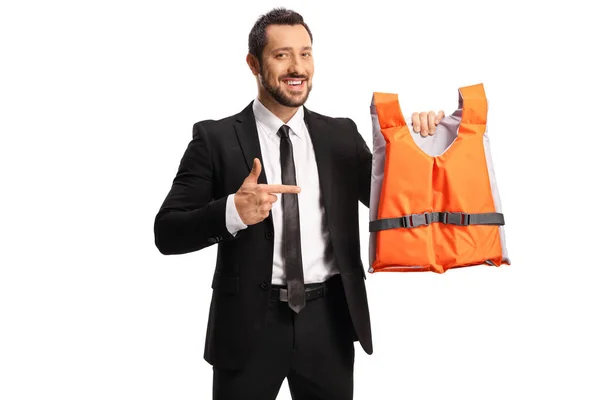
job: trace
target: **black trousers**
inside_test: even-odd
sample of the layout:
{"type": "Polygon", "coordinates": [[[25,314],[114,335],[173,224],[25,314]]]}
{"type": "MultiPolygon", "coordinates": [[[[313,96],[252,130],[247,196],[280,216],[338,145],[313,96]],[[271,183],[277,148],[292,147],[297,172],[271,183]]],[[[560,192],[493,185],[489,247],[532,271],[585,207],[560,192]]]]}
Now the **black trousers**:
{"type": "Polygon", "coordinates": [[[270,300],[264,334],[255,352],[245,367],[240,370],[220,370],[213,367],[213,400],[275,400],[286,377],[293,400],[351,400],[353,396],[354,349],[353,330],[340,278],[338,274],[328,280],[326,295],[306,302],[306,307],[297,314],[290,310],[286,302],[275,299],[270,300]]]}

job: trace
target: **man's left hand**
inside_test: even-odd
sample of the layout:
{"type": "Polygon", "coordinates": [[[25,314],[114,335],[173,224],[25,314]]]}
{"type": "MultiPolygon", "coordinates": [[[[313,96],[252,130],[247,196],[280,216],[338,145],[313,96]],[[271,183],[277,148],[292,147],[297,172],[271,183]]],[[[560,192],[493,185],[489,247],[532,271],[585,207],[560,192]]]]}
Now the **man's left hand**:
{"type": "Polygon", "coordinates": [[[412,120],[413,130],[418,133],[423,137],[435,134],[436,127],[445,115],[443,111],[438,111],[437,116],[433,110],[428,112],[424,112],[418,113],[416,112],[412,114],[412,120]]]}

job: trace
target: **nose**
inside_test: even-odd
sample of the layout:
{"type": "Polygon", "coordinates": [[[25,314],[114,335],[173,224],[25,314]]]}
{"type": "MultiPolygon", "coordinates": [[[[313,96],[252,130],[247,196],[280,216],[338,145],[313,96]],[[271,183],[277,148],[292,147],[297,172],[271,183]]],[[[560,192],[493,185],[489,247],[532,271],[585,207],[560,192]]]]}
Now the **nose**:
{"type": "Polygon", "coordinates": [[[288,73],[293,74],[302,75],[301,72],[300,59],[296,56],[295,56],[291,58],[291,61],[288,68],[288,73]]]}

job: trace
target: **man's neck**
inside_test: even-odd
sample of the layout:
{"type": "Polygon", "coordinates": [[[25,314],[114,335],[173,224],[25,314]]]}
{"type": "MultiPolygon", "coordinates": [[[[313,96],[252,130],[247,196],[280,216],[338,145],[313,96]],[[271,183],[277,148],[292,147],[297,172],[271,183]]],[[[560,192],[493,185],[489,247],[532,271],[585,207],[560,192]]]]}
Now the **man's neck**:
{"type": "Polygon", "coordinates": [[[282,105],[276,101],[270,96],[259,93],[258,100],[270,111],[281,120],[286,124],[295,114],[298,111],[299,107],[289,107],[282,105]]]}

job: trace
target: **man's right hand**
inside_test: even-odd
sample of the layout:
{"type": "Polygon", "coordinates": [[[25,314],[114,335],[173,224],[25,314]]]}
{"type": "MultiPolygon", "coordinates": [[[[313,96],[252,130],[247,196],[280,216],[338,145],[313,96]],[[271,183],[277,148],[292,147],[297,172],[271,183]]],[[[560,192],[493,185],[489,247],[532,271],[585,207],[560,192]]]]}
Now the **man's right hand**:
{"type": "Polygon", "coordinates": [[[276,185],[258,184],[258,178],[261,172],[261,164],[259,159],[255,158],[252,170],[234,196],[234,202],[239,215],[244,224],[248,225],[252,225],[260,222],[267,218],[272,207],[272,204],[277,201],[277,196],[273,193],[300,193],[300,187],[292,185],[276,185]]]}

